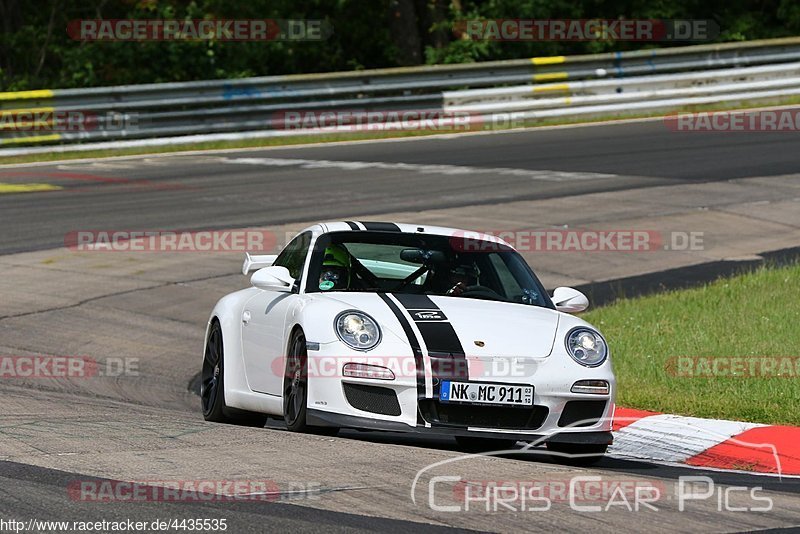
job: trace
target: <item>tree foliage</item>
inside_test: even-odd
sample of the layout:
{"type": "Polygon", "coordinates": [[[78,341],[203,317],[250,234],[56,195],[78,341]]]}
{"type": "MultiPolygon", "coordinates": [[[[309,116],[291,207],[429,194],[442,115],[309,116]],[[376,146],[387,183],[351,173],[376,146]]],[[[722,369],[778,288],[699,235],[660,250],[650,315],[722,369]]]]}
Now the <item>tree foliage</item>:
{"type": "Polygon", "coordinates": [[[661,0],[576,0],[190,0],[0,0],[0,90],[83,87],[349,70],[430,63],[449,63],[624,50],[642,47],[641,43],[609,42],[507,42],[473,41],[461,38],[453,29],[456,21],[479,18],[714,18],[721,27],[720,41],[788,36],[800,31],[800,5],[793,0],[689,0],[684,2],[661,0]],[[333,35],[324,41],[233,42],[229,41],[83,42],[70,39],[65,28],[72,19],[161,19],[323,19],[333,26],[333,35]]]}

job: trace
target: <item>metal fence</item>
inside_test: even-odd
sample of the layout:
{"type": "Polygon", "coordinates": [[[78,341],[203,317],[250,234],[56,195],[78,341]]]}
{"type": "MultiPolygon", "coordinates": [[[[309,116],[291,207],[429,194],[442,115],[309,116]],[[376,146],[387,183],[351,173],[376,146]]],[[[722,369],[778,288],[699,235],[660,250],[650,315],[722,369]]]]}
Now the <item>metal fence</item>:
{"type": "Polygon", "coordinates": [[[680,108],[688,105],[730,102],[769,102],[800,94],[800,38],[781,39],[578,56],[543,57],[520,60],[304,75],[259,77],[245,79],[0,93],[0,156],[34,152],[186,143],[190,142],[329,133],[358,130],[364,114],[372,112],[371,120],[384,121],[391,127],[392,112],[429,111],[454,115],[463,127],[465,117],[469,127],[490,124],[511,113],[516,120],[554,119],[573,116],[617,116],[680,108]],[[336,113],[336,127],[299,123],[287,125],[286,114],[294,111],[310,112],[317,117],[327,110],[336,113]],[[71,114],[78,118],[72,127],[48,128],[48,121],[71,114]]]}

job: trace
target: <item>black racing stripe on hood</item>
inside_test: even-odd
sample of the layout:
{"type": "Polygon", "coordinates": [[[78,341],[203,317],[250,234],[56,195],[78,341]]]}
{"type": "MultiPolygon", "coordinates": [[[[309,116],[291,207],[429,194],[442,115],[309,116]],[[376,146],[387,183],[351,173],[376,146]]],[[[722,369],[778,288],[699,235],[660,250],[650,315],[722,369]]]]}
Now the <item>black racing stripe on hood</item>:
{"type": "Polygon", "coordinates": [[[424,340],[429,352],[436,352],[457,354],[463,357],[465,353],[453,327],[449,322],[423,322],[415,321],[418,328],[424,340]]]}
{"type": "MultiPolygon", "coordinates": [[[[387,305],[400,323],[412,349],[414,356],[416,371],[417,399],[426,399],[424,360],[420,343],[409,322],[400,309],[385,293],[378,293],[378,295],[387,305]]],[[[420,413],[417,409],[417,424],[424,424],[425,422],[420,413]]]]}
{"type": "Polygon", "coordinates": [[[432,301],[428,295],[420,294],[399,294],[392,294],[406,309],[413,310],[440,310],[438,306],[432,301]]]}
{"type": "Polygon", "coordinates": [[[355,222],[351,221],[344,221],[350,228],[352,230],[359,230],[359,228],[357,224],[355,222]]]}
{"type": "Polygon", "coordinates": [[[431,362],[432,377],[444,380],[450,379],[469,380],[468,367],[464,349],[452,325],[441,310],[427,295],[413,294],[393,294],[409,312],[414,319],[426,346],[431,362]],[[418,313],[422,310],[438,311],[438,317],[432,321],[429,316],[418,313]]]}

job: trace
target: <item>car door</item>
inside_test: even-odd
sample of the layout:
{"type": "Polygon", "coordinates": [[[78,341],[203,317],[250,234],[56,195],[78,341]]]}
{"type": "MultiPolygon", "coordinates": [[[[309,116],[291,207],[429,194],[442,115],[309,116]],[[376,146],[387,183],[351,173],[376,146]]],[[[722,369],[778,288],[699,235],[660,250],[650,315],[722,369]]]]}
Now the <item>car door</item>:
{"type": "Polygon", "coordinates": [[[291,292],[262,290],[248,301],[244,308],[242,318],[242,343],[246,377],[250,388],[254,391],[281,396],[285,363],[286,341],[284,337],[287,315],[299,298],[298,290],[303,268],[309,249],[312,236],[311,232],[304,232],[291,241],[280,254],[273,265],[286,267],[297,282],[291,292]]]}

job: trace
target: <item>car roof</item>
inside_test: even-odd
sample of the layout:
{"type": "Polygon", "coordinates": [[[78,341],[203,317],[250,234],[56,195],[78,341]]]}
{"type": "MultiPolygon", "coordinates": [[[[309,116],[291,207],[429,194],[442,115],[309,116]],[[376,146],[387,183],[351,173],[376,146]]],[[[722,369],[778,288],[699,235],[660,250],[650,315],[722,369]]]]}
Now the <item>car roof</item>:
{"type": "MultiPolygon", "coordinates": [[[[463,238],[474,240],[483,240],[502,244],[513,249],[511,245],[500,237],[491,234],[473,230],[469,230],[423,224],[416,224],[375,221],[335,221],[320,223],[315,227],[321,227],[323,233],[348,231],[375,232],[391,232],[423,234],[463,238]]],[[[313,226],[305,230],[313,230],[313,226]]]]}

